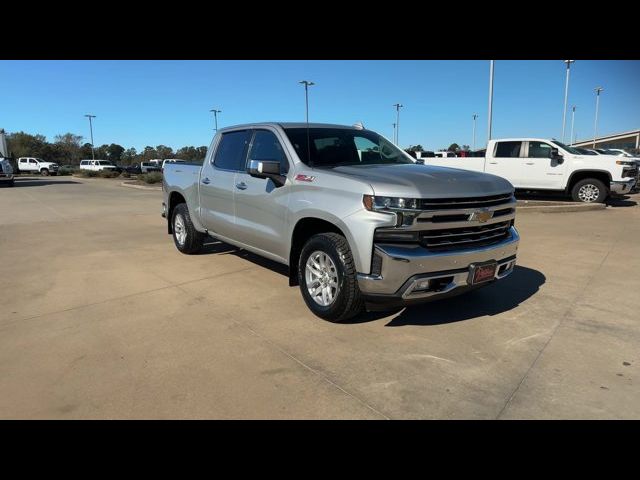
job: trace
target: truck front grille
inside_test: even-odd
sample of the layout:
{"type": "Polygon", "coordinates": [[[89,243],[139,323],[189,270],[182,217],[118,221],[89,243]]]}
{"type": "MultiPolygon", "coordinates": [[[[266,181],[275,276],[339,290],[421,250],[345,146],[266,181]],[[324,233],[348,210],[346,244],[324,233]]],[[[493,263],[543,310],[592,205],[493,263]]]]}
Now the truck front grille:
{"type": "Polygon", "coordinates": [[[433,199],[425,199],[421,200],[420,205],[423,210],[457,209],[488,207],[502,204],[508,202],[513,198],[511,193],[497,195],[480,197],[455,198],[433,199]]]}
{"type": "Polygon", "coordinates": [[[458,228],[453,228],[434,230],[428,230],[420,233],[420,244],[424,247],[432,251],[440,251],[453,250],[491,245],[500,242],[509,236],[509,229],[511,225],[511,220],[502,222],[479,226],[469,226],[458,228]]]}

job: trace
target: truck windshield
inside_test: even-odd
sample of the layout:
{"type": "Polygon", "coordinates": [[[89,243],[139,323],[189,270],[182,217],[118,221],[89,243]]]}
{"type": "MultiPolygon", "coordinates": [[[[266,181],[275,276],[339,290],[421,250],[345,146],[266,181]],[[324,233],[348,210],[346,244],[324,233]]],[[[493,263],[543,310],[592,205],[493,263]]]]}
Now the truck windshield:
{"type": "Polygon", "coordinates": [[[307,150],[307,128],[285,128],[285,132],[295,149],[298,156],[303,163],[308,164],[310,160],[313,167],[332,167],[348,165],[403,164],[410,164],[414,163],[404,152],[376,133],[368,130],[329,128],[308,128],[309,148],[307,150]]]}
{"type": "Polygon", "coordinates": [[[568,146],[558,141],[554,140],[550,142],[561,148],[572,154],[576,155],[580,155],[582,153],[579,151],[575,148],[568,146]]]}

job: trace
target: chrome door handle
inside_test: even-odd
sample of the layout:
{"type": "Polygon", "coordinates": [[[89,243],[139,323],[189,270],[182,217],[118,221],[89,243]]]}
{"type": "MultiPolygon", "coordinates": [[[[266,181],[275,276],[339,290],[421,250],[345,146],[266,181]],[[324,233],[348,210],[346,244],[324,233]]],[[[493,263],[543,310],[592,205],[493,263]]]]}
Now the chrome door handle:
{"type": "Polygon", "coordinates": [[[241,182],[236,184],[236,188],[241,190],[245,190],[247,187],[247,185],[243,182],[241,182]]]}
{"type": "Polygon", "coordinates": [[[210,182],[210,180],[206,177],[201,180],[203,184],[209,184],[210,182]]]}
{"type": "Polygon", "coordinates": [[[534,165],[534,162],[526,162],[526,165],[534,165]]]}
{"type": "Polygon", "coordinates": [[[491,164],[497,164],[497,162],[488,162],[491,164]]]}

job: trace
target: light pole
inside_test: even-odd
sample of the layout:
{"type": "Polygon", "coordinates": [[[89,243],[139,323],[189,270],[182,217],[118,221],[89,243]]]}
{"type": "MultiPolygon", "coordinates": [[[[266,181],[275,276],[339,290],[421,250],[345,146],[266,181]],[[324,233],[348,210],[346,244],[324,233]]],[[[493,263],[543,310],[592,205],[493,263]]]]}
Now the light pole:
{"type": "Polygon", "coordinates": [[[594,90],[596,93],[596,107],[595,114],[594,127],[594,131],[593,148],[595,149],[597,133],[597,126],[599,107],[599,102],[600,92],[604,90],[603,87],[598,86],[594,90]]]}
{"type": "Polygon", "coordinates": [[[492,113],[493,93],[494,71],[494,60],[490,60],[490,67],[489,90],[489,96],[488,119],[488,141],[491,140],[492,132],[492,113]]]}
{"type": "Polygon", "coordinates": [[[574,130],[574,123],[576,106],[574,104],[572,107],[571,130],[570,137],[570,145],[572,145],[575,143],[574,130]]]}
{"type": "Polygon", "coordinates": [[[215,109],[211,109],[210,112],[213,112],[214,116],[215,128],[216,133],[218,129],[217,117],[217,114],[223,112],[220,110],[218,110],[214,108],[215,109]]]}
{"type": "Polygon", "coordinates": [[[476,141],[476,120],[478,116],[477,114],[473,114],[473,134],[472,151],[475,151],[476,141]]]}
{"type": "Polygon", "coordinates": [[[305,89],[305,95],[306,115],[306,122],[308,125],[309,121],[309,117],[308,112],[309,114],[308,99],[308,87],[311,86],[315,85],[315,83],[311,81],[304,80],[299,82],[299,83],[304,85],[305,89]]]}
{"type": "Polygon", "coordinates": [[[403,105],[399,103],[392,105],[396,107],[397,115],[395,130],[396,134],[395,143],[396,146],[398,146],[399,140],[399,112],[403,105]]]}
{"type": "Polygon", "coordinates": [[[92,160],[95,160],[94,144],[92,126],[92,118],[96,118],[96,115],[86,114],[83,116],[88,117],[90,125],[91,146],[92,148],[92,160]]]}
{"type": "Polygon", "coordinates": [[[574,60],[564,60],[564,63],[566,63],[566,74],[565,91],[564,104],[563,113],[562,136],[562,142],[565,143],[565,136],[566,116],[568,97],[569,82],[570,74],[570,65],[576,61],[574,60]]]}
{"type": "Polygon", "coordinates": [[[395,145],[396,141],[396,123],[392,123],[393,129],[393,137],[392,137],[395,145]]]}

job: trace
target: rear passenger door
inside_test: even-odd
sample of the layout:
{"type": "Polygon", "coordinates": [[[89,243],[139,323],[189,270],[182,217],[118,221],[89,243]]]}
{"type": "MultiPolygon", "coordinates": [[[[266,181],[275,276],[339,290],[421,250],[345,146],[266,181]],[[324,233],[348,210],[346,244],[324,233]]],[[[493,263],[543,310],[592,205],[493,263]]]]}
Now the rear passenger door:
{"type": "Polygon", "coordinates": [[[508,180],[514,187],[519,188],[522,184],[523,176],[522,171],[523,167],[522,148],[523,141],[500,141],[495,144],[494,150],[491,155],[486,160],[485,172],[499,176],[508,180]]]}
{"type": "Polygon", "coordinates": [[[235,218],[234,195],[236,190],[235,183],[237,173],[245,169],[247,151],[252,130],[235,130],[222,134],[211,157],[206,159],[200,176],[199,191],[201,222],[212,233],[235,240],[235,218]]]}

